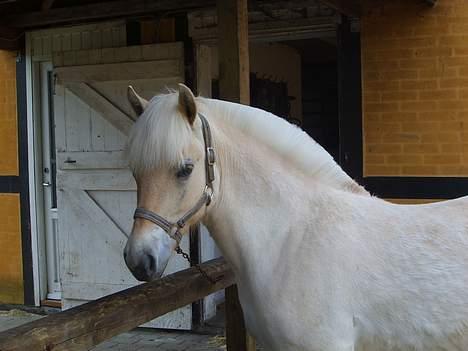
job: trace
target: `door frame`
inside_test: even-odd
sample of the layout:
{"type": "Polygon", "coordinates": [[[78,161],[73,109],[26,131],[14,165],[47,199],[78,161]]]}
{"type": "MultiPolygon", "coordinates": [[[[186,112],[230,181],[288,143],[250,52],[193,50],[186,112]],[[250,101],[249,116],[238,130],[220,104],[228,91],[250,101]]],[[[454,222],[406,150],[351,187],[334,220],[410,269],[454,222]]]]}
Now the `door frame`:
{"type": "Polygon", "coordinates": [[[26,73],[26,99],[27,121],[28,139],[27,137],[28,153],[28,161],[29,207],[32,267],[34,305],[41,306],[41,301],[47,299],[47,269],[45,236],[44,209],[41,166],[42,166],[42,137],[41,132],[42,128],[40,82],[40,65],[41,61],[35,61],[32,57],[32,46],[31,33],[26,33],[26,53],[25,57],[26,73]]]}

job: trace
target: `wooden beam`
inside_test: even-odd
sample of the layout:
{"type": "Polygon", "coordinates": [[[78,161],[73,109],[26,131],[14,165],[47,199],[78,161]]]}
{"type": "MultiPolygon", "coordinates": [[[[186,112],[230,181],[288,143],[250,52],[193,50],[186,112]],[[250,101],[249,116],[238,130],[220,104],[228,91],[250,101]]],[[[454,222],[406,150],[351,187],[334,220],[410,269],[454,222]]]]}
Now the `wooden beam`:
{"type": "Polygon", "coordinates": [[[357,0],[321,0],[319,1],[330,7],[335,9],[344,15],[358,17],[361,15],[361,1],[357,0]]]}
{"type": "Polygon", "coordinates": [[[130,2],[125,0],[118,0],[84,5],[61,8],[56,8],[45,11],[41,11],[10,15],[0,18],[0,23],[11,26],[21,28],[34,28],[53,25],[58,25],[103,20],[112,18],[148,15],[158,12],[177,11],[183,11],[196,9],[213,6],[215,4],[214,0],[193,0],[189,1],[181,0],[160,0],[156,1],[140,0],[134,0],[130,2]]]}
{"type": "Polygon", "coordinates": [[[41,7],[42,11],[46,11],[50,9],[52,8],[50,7],[52,7],[55,0],[42,0],[41,7]]]}
{"type": "Polygon", "coordinates": [[[256,343],[254,338],[246,332],[243,313],[239,300],[237,286],[234,285],[229,287],[225,291],[225,299],[226,321],[225,330],[226,328],[226,335],[227,351],[256,351],[256,343]]]}
{"type": "MultiPolygon", "coordinates": [[[[248,7],[247,0],[217,0],[217,7],[218,29],[219,92],[222,99],[245,104],[250,104],[249,73],[248,21],[248,7]]],[[[226,325],[227,347],[227,351],[256,351],[254,339],[246,333],[242,309],[238,299],[237,287],[233,286],[226,289],[226,325]]]]}
{"type": "Polygon", "coordinates": [[[218,0],[217,10],[218,22],[219,81],[219,85],[220,97],[225,100],[246,104],[250,104],[249,73],[249,58],[248,35],[248,17],[247,0],[218,0]]]}
{"type": "Polygon", "coordinates": [[[113,63],[103,64],[59,67],[54,70],[57,76],[58,83],[67,85],[71,83],[89,83],[115,81],[121,81],[145,79],[155,79],[159,78],[176,77],[180,76],[183,71],[181,67],[181,61],[174,59],[138,62],[113,63]]]}
{"type": "Polygon", "coordinates": [[[7,50],[16,50],[20,48],[20,41],[24,34],[24,31],[17,28],[2,26],[0,26],[0,49],[7,50]]]}
{"type": "Polygon", "coordinates": [[[215,283],[209,281],[194,267],[173,274],[158,280],[131,288],[56,314],[50,315],[46,317],[0,333],[0,351],[18,351],[22,350],[35,351],[75,351],[88,350],[94,346],[116,335],[134,328],[157,317],[193,302],[234,283],[234,275],[224,260],[218,259],[202,264],[202,268],[215,283]]]}
{"type": "Polygon", "coordinates": [[[112,103],[95,89],[87,83],[73,83],[66,86],[68,89],[80,99],[96,111],[112,125],[121,132],[124,136],[128,136],[130,130],[134,123],[133,118],[120,110],[112,103]]]}

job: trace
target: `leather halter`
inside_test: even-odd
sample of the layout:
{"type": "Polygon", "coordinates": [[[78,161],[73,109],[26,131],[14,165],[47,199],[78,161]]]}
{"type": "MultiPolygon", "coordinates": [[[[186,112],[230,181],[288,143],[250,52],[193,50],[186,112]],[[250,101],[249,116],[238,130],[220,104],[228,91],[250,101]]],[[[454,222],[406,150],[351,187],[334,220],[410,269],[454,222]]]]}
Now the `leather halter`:
{"type": "Polygon", "coordinates": [[[173,239],[179,244],[183,235],[180,231],[191,217],[197,213],[203,206],[208,206],[211,202],[213,195],[213,182],[215,179],[214,167],[216,159],[214,149],[212,143],[212,136],[209,124],[206,118],[202,114],[198,113],[200,119],[202,124],[202,130],[205,147],[205,187],[201,196],[197,203],[178,220],[174,223],[167,220],[163,217],[151,211],[141,208],[136,208],[134,215],[134,219],[139,218],[145,219],[155,224],[161,228],[173,239]]]}

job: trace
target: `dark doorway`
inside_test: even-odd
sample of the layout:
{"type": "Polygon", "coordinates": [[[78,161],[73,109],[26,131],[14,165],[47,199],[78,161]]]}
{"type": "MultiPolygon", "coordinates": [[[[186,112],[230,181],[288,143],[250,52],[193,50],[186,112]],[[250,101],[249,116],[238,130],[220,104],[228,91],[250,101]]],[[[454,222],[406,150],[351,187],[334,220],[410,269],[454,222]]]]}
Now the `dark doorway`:
{"type": "Polygon", "coordinates": [[[338,161],[339,159],[339,124],[338,101],[338,87],[337,58],[336,38],[311,39],[285,42],[300,52],[302,61],[302,128],[316,141],[321,145],[338,161]]]}

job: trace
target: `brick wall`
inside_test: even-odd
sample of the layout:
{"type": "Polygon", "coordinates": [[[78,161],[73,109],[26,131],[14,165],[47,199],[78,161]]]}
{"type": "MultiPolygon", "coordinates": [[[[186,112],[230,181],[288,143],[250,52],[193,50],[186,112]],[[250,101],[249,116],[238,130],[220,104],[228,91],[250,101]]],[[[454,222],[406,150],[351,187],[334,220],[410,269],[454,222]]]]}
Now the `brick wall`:
{"type": "MultiPolygon", "coordinates": [[[[20,199],[19,194],[0,194],[0,303],[23,303],[23,276],[20,219],[20,199]]],[[[0,50],[0,181],[3,176],[18,176],[18,148],[16,102],[16,90],[15,53],[0,50]]]]}
{"type": "Polygon", "coordinates": [[[468,7],[465,0],[439,0],[436,8],[430,8],[421,1],[394,0],[381,7],[366,7],[361,23],[362,39],[364,149],[364,174],[368,176],[400,175],[405,176],[468,176],[468,7]]]}
{"type": "Polygon", "coordinates": [[[0,50],[0,175],[18,175],[18,148],[17,129],[16,106],[16,72],[15,68],[16,62],[14,53],[8,51],[0,50]]]}
{"type": "Polygon", "coordinates": [[[21,245],[20,224],[19,216],[20,204],[19,194],[0,194],[0,246],[1,250],[0,259],[0,303],[10,303],[23,304],[23,285],[21,245]]]}

